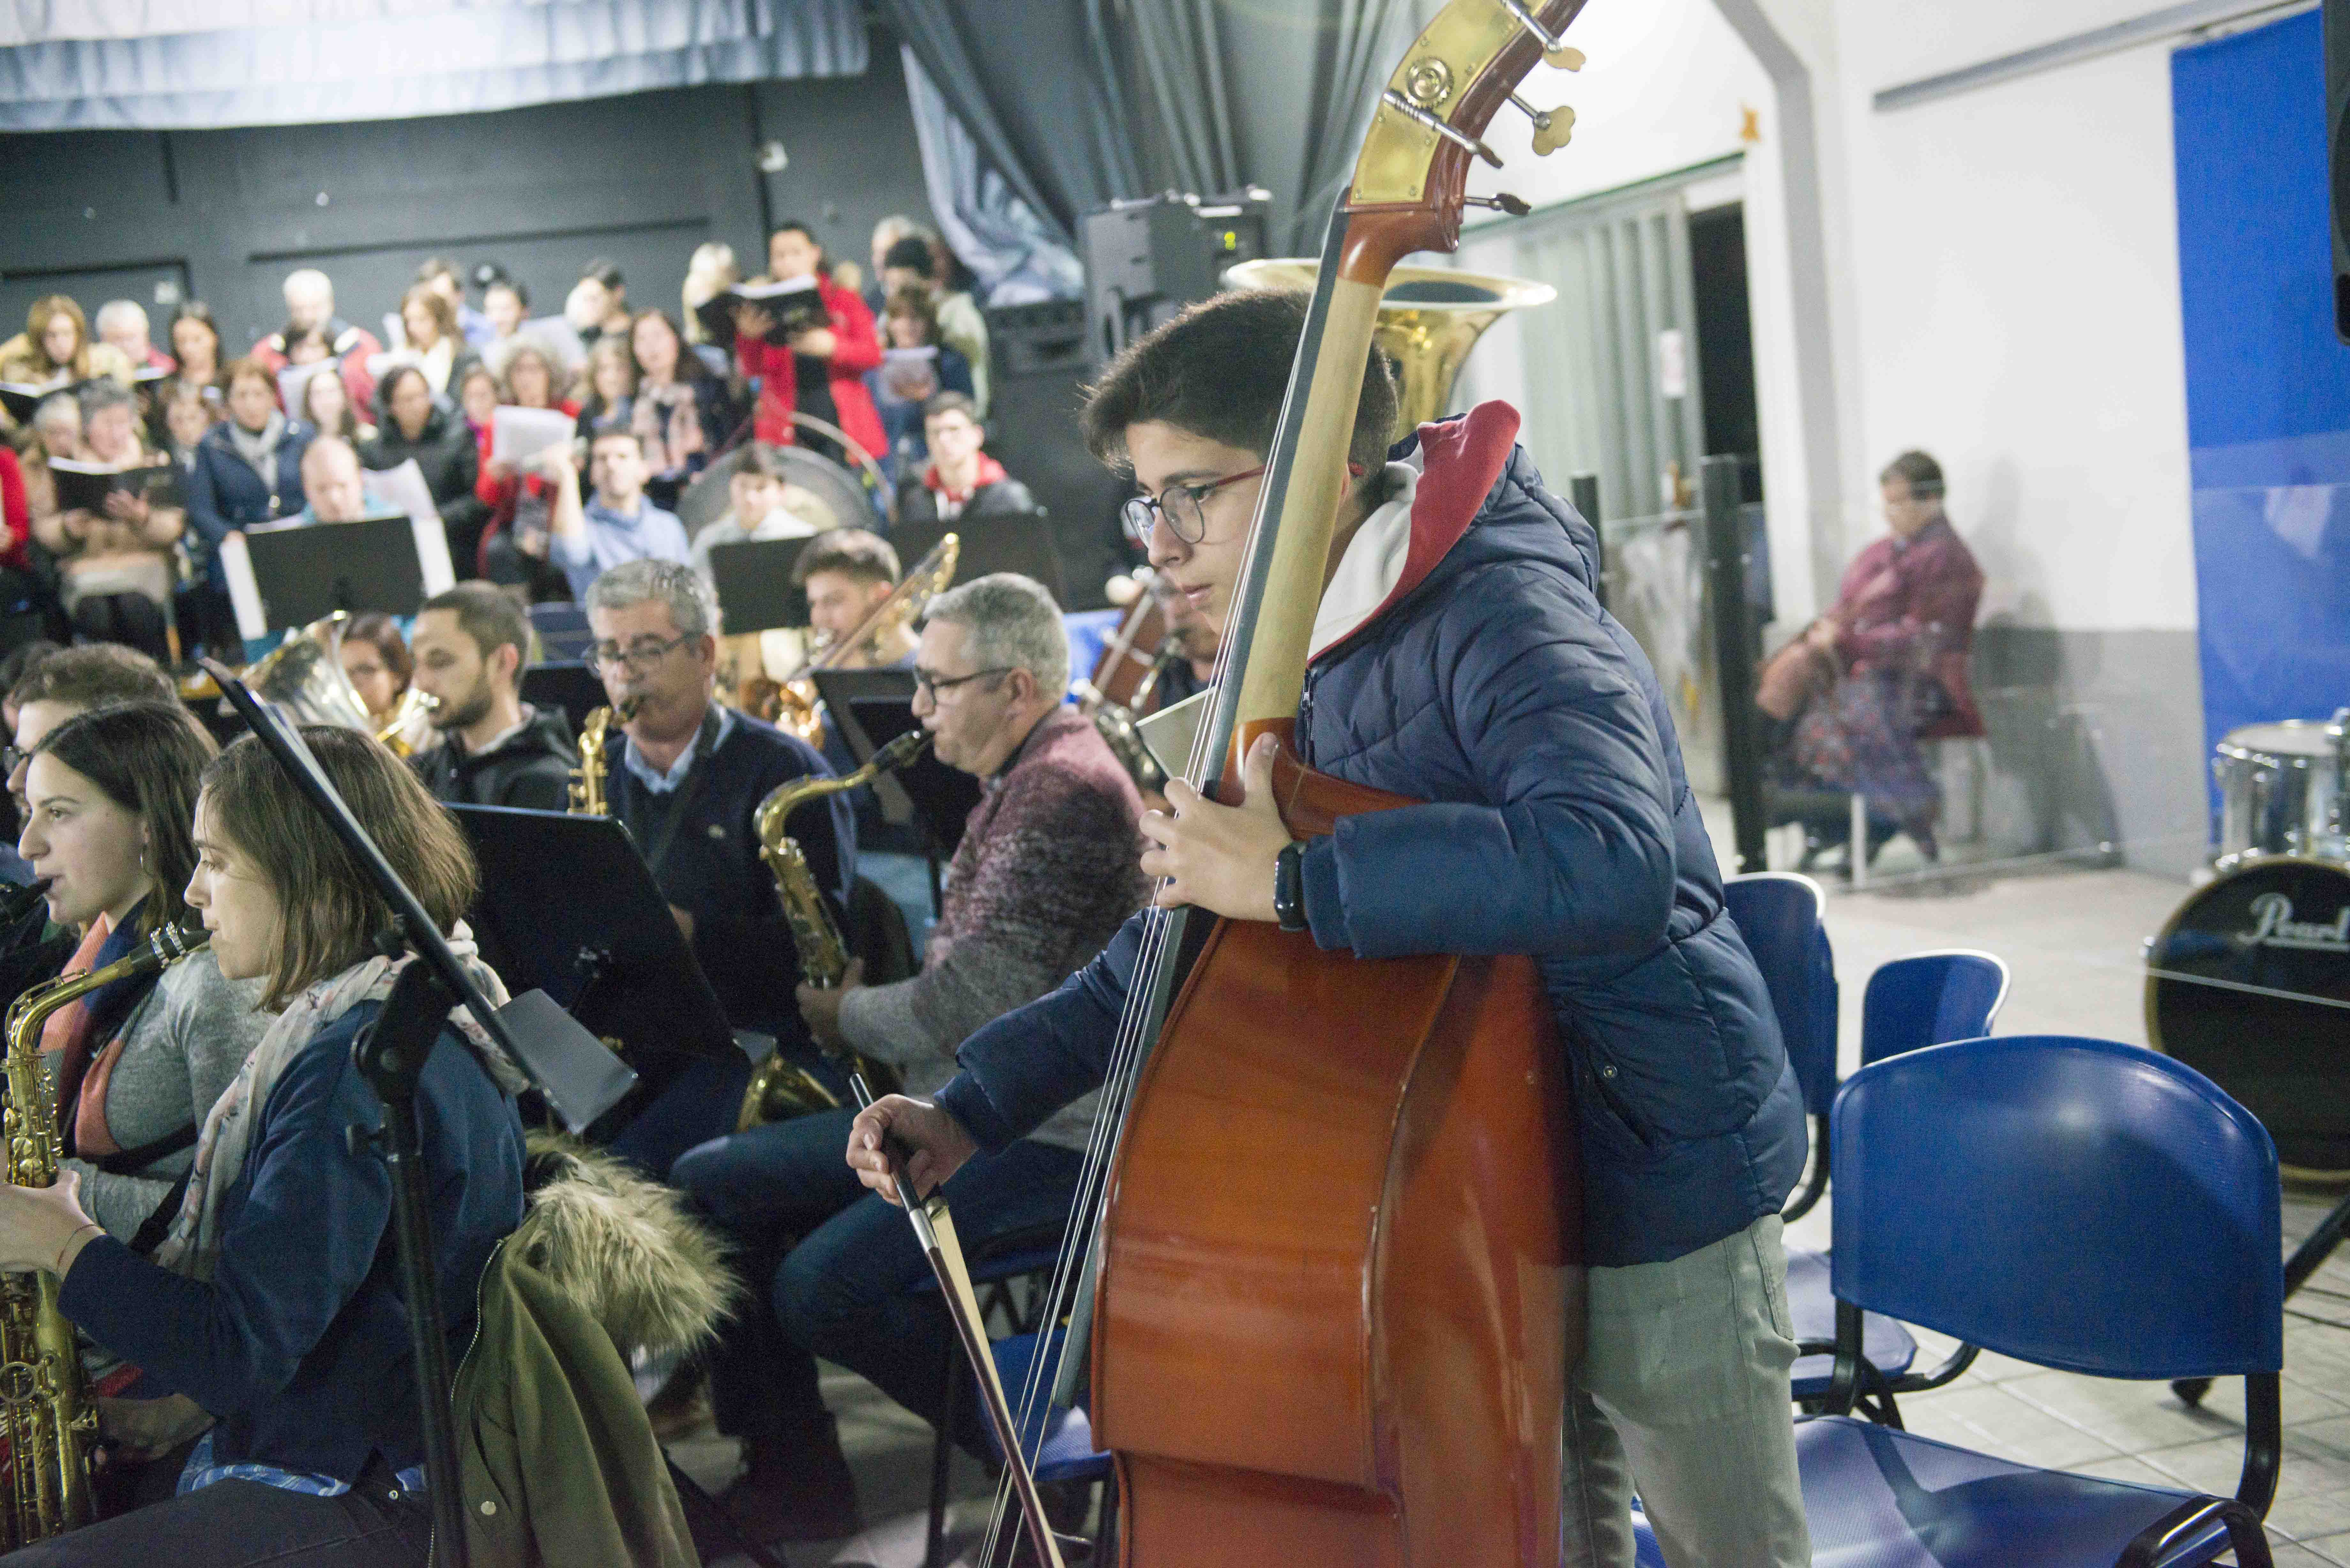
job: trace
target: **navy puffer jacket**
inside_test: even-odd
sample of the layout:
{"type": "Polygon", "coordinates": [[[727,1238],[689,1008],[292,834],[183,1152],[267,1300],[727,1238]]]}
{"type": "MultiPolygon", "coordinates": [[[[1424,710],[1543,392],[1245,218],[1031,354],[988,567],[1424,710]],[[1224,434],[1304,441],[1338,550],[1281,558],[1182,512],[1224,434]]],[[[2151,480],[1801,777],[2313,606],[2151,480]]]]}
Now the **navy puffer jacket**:
{"type": "MultiPolygon", "coordinates": [[[[1306,906],[1317,942],[1369,959],[1430,952],[1536,954],[1569,1058],[1585,1167],[1586,1262],[1606,1267],[1663,1261],[1697,1250],[1777,1210],[1801,1174],[1806,1149],[1803,1106],[1760,973],[1730,918],[1660,687],[1638,646],[1593,596],[1597,540],[1592,527],[1543,486],[1505,407],[1491,406],[1432,428],[1412,520],[1411,558],[1388,600],[1311,664],[1297,732],[1306,760],[1323,772],[1430,804],[1348,817],[1306,851],[1306,906]]],[[[939,1096],[985,1143],[999,1144],[1099,1078],[1133,963],[1140,920],[1055,994],[979,1032],[959,1053],[966,1072],[939,1096]]],[[[1417,436],[1397,454],[1419,457],[1417,436]]]]}

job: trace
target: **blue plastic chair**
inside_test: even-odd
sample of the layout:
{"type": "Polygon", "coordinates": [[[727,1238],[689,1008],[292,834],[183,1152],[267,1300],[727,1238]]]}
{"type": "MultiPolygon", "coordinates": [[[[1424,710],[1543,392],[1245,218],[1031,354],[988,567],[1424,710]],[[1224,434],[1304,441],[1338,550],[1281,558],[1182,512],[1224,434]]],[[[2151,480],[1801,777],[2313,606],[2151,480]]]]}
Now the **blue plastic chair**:
{"type": "MultiPolygon", "coordinates": [[[[1115,1468],[1112,1454],[1095,1449],[1087,1411],[1048,1405],[1040,1399],[1023,1419],[1023,1394],[1042,1335],[1025,1332],[993,1342],[992,1347],[1010,1408],[1022,1428],[1022,1441],[1039,1487],[1058,1484],[1100,1485],[1110,1481],[1115,1468]]],[[[1116,1561],[1116,1554],[1101,1542],[1094,1542],[1093,1561],[1116,1561]]],[[[1066,1335],[1066,1328],[1053,1328],[1049,1343],[1058,1345],[1066,1335]]],[[[1003,1457],[990,1429],[990,1450],[1003,1457]]],[[[980,1398],[974,1377],[970,1397],[980,1398]]],[[[1105,1515],[1105,1534],[1115,1515],[1105,1515]]]]}
{"type": "Polygon", "coordinates": [[[1782,1213],[1790,1221],[1808,1211],[1825,1192],[1830,1173],[1826,1115],[1835,1092],[1839,999],[1832,953],[1824,926],[1825,893],[1813,878],[1793,873],[1763,872],[1733,876],[1724,881],[1725,904],[1762,974],[1814,1132],[1807,1179],[1782,1213]]]}
{"type": "MultiPolygon", "coordinates": [[[[1911,955],[1878,967],[1864,992],[1861,1028],[1861,1058],[1863,1066],[1922,1047],[1989,1035],[2010,990],[2009,971],[1995,955],[1970,950],[1946,950],[1911,955]]],[[[1788,1250],[1788,1298],[1799,1344],[1814,1352],[1800,1358],[1793,1371],[1791,1393],[1808,1408],[1817,1410],[1829,1392],[1832,1366],[1827,1345],[1835,1332],[1827,1254],[1807,1249],[1788,1250]]],[[[1898,1424],[1895,1397],[1941,1386],[1963,1374],[1975,1359],[1976,1350],[1963,1345],[1931,1373],[1912,1373],[1918,1348],[1914,1338],[1902,1325],[1873,1314],[1864,1320],[1864,1354],[1876,1375],[1862,1404],[1866,1414],[1898,1424]]]]}
{"type": "Polygon", "coordinates": [[[530,605],[526,615],[541,641],[544,657],[548,659],[583,659],[593,639],[584,607],[573,603],[550,603],[530,605]]]}
{"type": "MultiPolygon", "coordinates": [[[[1796,1447],[1816,1557],[1843,1565],[1937,1563],[1941,1568],[2186,1568],[2232,1548],[2243,1568],[2271,1568],[2262,1521],[2274,1495],[2281,1451],[2282,1278],[2279,1176],[2273,1142],[2257,1120],[2192,1068],[2137,1047],[2062,1035],[1978,1039],[1906,1054],[1861,1069],[1841,1090],[1832,1114],[1838,1185],[1832,1267],[1837,1320],[1835,1407],[1848,1410],[1865,1378],[1860,1332],[1863,1309],[1917,1323],[2036,1365],[2119,1379],[2244,1376],[2248,1426],[2239,1487],[2229,1499],[2021,1466],[1835,1413],[1798,1423],[1796,1447]]],[[[1660,1563],[1650,1537],[1639,1561],[1660,1563]]]]}

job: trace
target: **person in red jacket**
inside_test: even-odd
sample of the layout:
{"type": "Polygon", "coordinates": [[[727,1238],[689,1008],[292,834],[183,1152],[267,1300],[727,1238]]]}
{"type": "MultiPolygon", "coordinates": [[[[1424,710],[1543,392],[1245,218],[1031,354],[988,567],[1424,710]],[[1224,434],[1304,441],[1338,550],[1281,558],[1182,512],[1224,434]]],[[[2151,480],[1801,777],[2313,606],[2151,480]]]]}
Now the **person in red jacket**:
{"type": "Polygon", "coordinates": [[[1803,635],[1832,659],[1840,675],[1799,715],[1793,732],[1793,760],[1810,779],[1867,796],[1874,840],[1897,829],[1908,832],[1929,859],[1936,857],[1940,791],[1919,750],[1920,740],[1984,733],[1968,677],[1972,630],[1985,576],[1944,511],[1945,479],[1937,462],[1920,451],[1897,457],[1879,477],[1889,533],[1863,549],[1844,574],[1836,604],[1803,635]]]}
{"type": "Polygon", "coordinates": [[[833,283],[827,261],[807,224],[793,221],[777,227],[769,237],[769,279],[814,276],[831,324],[804,330],[784,348],[764,341],[774,319],[764,308],[748,305],[737,309],[735,354],[741,373],[761,384],[754,431],[757,440],[772,444],[796,444],[839,457],[836,444],[795,424],[794,411],[827,421],[876,460],[888,449],[880,420],[861,377],[882,362],[872,314],[858,295],[833,283]]]}
{"type": "Polygon", "coordinates": [[[0,567],[21,571],[27,569],[26,545],[30,538],[30,511],[28,494],[16,451],[0,442],[0,517],[5,517],[5,546],[0,546],[0,567]]]}

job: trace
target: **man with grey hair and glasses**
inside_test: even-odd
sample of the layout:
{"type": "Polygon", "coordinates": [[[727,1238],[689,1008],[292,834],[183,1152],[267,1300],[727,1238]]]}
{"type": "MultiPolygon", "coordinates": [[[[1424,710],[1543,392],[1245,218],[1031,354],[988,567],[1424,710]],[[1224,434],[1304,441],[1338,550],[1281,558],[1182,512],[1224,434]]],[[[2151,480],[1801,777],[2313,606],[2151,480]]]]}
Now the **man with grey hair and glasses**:
{"type": "MultiPolygon", "coordinates": [[[[733,1027],[775,1037],[778,1049],[812,1064],[814,1040],[792,1002],[800,966],[773,877],[763,862],[753,819],[765,796],[786,782],[829,771],[806,743],[716,701],[718,608],[711,587],[683,562],[648,558],[621,563],[597,578],[586,595],[586,608],[594,640],[589,655],[615,713],[629,712],[602,760],[608,808],[630,831],[733,1027]]],[[[613,1149],[660,1178],[680,1153],[732,1127],[752,1066],[747,1055],[697,1064],[661,1090],[613,1141],[613,1149]]],[[[801,806],[785,824],[839,919],[854,874],[855,841],[850,810],[838,794],[801,806]]]]}
{"type": "MultiPolygon", "coordinates": [[[[895,984],[799,990],[799,1008],[816,1038],[895,1064],[910,1094],[926,1094],[954,1074],[956,1046],[981,1025],[1049,992],[1106,940],[1149,894],[1139,867],[1140,802],[1128,775],[1089,721],[1065,703],[1069,655],[1058,606],[1039,584],[1012,573],[978,577],[932,599],[915,659],[915,710],[943,763],[980,778],[983,788],[945,877],[940,919],[919,974],[895,984]]],[[[743,1438],[749,1468],[723,1499],[744,1530],[764,1541],[830,1538],[855,1528],[853,1491],[817,1383],[817,1357],[852,1367],[933,1424],[944,1419],[937,1369],[948,1349],[947,1324],[906,1293],[927,1268],[904,1220],[863,1189],[840,1157],[852,1111],[799,1117],[714,1139],[678,1159],[671,1176],[736,1242],[738,1265],[754,1299],[725,1329],[711,1380],[721,1430],[743,1438]]],[[[1090,1097],[959,1174],[949,1192],[965,1246],[981,1247],[1020,1231],[1063,1228],[1093,1115],[1090,1097]]],[[[967,1400],[960,1438],[979,1441],[967,1400]]]]}

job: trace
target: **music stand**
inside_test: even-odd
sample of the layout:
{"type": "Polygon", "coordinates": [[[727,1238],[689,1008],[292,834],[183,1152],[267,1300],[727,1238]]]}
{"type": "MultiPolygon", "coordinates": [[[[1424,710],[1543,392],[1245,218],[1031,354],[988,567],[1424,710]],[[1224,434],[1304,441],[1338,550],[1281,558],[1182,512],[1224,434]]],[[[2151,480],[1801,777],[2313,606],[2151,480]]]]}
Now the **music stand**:
{"type": "Polygon", "coordinates": [[[712,574],[725,631],[733,635],[784,628],[803,628],[810,624],[810,612],[805,587],[793,581],[793,572],[807,537],[732,542],[716,545],[710,552],[712,574]]]}
{"type": "Polygon", "coordinates": [[[617,1039],[640,1079],[637,1089],[588,1131],[591,1138],[618,1127],[694,1061],[723,1056],[737,1048],[726,1016],[633,840],[616,818],[461,804],[451,806],[480,865],[482,890],[471,919],[485,960],[515,989],[542,988],[594,1035],[617,1039]]]}
{"type": "MultiPolygon", "coordinates": [[[[911,710],[913,680],[910,670],[894,667],[867,670],[818,670],[812,673],[829,716],[861,766],[879,748],[920,725],[911,710]]],[[[916,761],[874,782],[889,820],[892,791],[905,803],[906,817],[920,827],[933,862],[951,858],[961,840],[968,815],[982,795],[979,781],[925,751],[916,761]]]]}
{"type": "Polygon", "coordinates": [[[1041,583],[1053,596],[1056,604],[1066,605],[1065,576],[1051,524],[1045,513],[1035,511],[972,516],[970,513],[947,522],[901,523],[891,531],[890,542],[904,563],[918,562],[949,531],[958,535],[960,543],[955,581],[962,583],[995,572],[1014,572],[1041,583]]]}
{"type": "Polygon", "coordinates": [[[372,610],[402,617],[413,615],[425,598],[423,568],[417,551],[413,522],[403,514],[348,523],[248,527],[243,533],[267,629],[300,628],[338,610],[355,613],[372,610]]]}
{"type": "Polygon", "coordinates": [[[580,660],[550,660],[524,670],[519,683],[519,697],[540,710],[558,709],[565,714],[570,732],[576,737],[580,732],[589,712],[609,701],[593,667],[580,660]]]}

